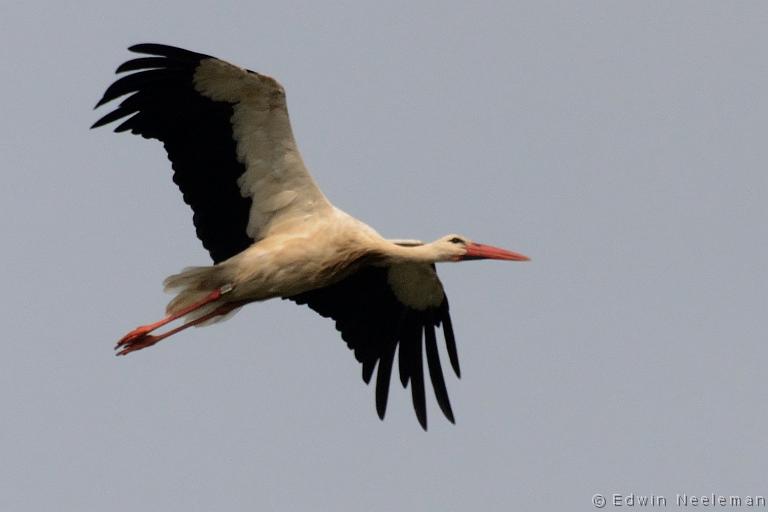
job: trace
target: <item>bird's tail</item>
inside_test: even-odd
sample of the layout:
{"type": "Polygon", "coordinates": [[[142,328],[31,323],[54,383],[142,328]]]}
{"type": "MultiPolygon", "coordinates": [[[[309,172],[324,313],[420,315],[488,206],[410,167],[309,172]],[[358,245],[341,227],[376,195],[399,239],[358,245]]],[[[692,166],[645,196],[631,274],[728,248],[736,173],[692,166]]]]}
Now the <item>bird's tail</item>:
{"type": "MultiPolygon", "coordinates": [[[[176,293],[176,296],[169,302],[166,308],[166,314],[173,315],[194,304],[202,301],[213,291],[226,285],[227,281],[223,274],[221,267],[215,266],[206,266],[202,267],[186,267],[182,272],[167,277],[163,283],[165,292],[176,293]]],[[[186,323],[212,312],[224,303],[217,301],[190,312],[184,319],[186,323]]],[[[207,321],[197,325],[201,326],[211,324],[231,317],[240,308],[236,308],[231,313],[214,317],[207,321]]]]}

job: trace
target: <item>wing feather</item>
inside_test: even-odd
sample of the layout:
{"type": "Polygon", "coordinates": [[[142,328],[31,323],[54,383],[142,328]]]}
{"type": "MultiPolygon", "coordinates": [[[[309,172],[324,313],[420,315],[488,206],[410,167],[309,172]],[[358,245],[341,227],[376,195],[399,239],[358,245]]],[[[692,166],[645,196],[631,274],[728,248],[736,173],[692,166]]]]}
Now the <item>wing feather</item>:
{"type": "MultiPolygon", "coordinates": [[[[390,268],[367,266],[341,281],[326,287],[313,290],[287,298],[299,304],[305,304],[323,316],[332,318],[345,341],[363,367],[363,380],[369,384],[376,369],[376,386],[375,393],[377,414],[383,419],[385,415],[396,351],[397,353],[400,380],[404,387],[410,385],[413,405],[418,420],[423,428],[427,429],[427,417],[424,378],[423,346],[426,340],[426,351],[427,364],[438,405],[450,422],[454,420],[437,351],[435,328],[441,325],[445,326],[448,310],[444,295],[439,303],[427,309],[417,309],[402,302],[392,288],[390,268]]],[[[436,274],[432,271],[413,274],[436,280],[436,274]]],[[[431,282],[424,284],[435,285],[431,282]]]]}
{"type": "Polygon", "coordinates": [[[446,344],[446,348],[451,365],[456,375],[460,378],[461,375],[455,337],[449,311],[449,304],[446,297],[444,301],[441,305],[439,312],[439,319],[442,324],[446,344]]]}
{"type": "Polygon", "coordinates": [[[423,371],[421,338],[418,344],[411,351],[413,358],[411,362],[410,368],[412,372],[410,380],[412,399],[414,410],[418,420],[424,430],[427,430],[427,418],[425,391],[423,371]]]}
{"type": "Polygon", "coordinates": [[[449,421],[455,422],[442,371],[437,344],[435,332],[435,323],[425,324],[425,350],[429,373],[436,400],[442,411],[449,421]]]}
{"type": "Polygon", "coordinates": [[[391,375],[396,348],[397,346],[395,342],[391,341],[385,346],[378,363],[378,368],[376,386],[376,407],[378,415],[382,420],[385,416],[389,392],[391,375]]]}

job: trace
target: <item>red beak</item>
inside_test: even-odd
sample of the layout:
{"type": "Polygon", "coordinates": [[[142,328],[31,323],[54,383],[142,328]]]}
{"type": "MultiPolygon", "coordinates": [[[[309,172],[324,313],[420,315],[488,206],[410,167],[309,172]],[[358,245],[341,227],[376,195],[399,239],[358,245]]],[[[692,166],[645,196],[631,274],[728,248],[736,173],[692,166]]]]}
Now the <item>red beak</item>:
{"type": "Polygon", "coordinates": [[[494,259],[500,260],[523,261],[529,261],[530,258],[522,254],[492,246],[476,243],[469,243],[467,246],[467,253],[458,259],[463,260],[494,259]]]}

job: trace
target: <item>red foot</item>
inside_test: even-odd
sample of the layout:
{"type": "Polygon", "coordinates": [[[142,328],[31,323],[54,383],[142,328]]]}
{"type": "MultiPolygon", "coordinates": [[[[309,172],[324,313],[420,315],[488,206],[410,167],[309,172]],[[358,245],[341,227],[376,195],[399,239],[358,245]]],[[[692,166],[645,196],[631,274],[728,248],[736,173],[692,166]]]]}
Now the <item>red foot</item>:
{"type": "MultiPolygon", "coordinates": [[[[116,355],[123,356],[135,351],[143,349],[153,345],[165,337],[166,336],[156,336],[145,334],[137,334],[130,338],[127,337],[121,340],[116,347],[116,349],[121,348],[116,355]]],[[[132,333],[137,332],[142,328],[137,328],[132,333]]]]}
{"type": "Polygon", "coordinates": [[[140,326],[131,331],[119,340],[116,345],[115,349],[126,346],[131,344],[139,338],[146,336],[150,332],[156,328],[155,326],[150,324],[151,325],[146,325],[140,326]]]}

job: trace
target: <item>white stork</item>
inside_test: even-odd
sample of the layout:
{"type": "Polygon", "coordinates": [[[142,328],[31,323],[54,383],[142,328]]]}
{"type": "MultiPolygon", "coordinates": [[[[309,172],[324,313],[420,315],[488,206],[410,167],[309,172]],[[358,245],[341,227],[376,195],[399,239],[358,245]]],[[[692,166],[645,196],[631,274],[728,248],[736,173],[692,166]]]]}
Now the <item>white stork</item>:
{"type": "Polygon", "coordinates": [[[448,420],[454,421],[438,354],[435,328],[441,324],[452,369],[461,376],[448,304],[434,263],[475,259],[528,260],[521,254],[477,243],[459,235],[448,235],[430,243],[385,239],[372,228],[330,204],[305,167],[292,134],[283,87],[274,79],[204,54],[159,44],[138,44],[128,50],[149,56],[131,59],[117,68],[116,73],[133,72],[112,83],[96,106],[129,94],[116,108],[97,121],[92,129],[126,117],[114,132],[126,131],[163,142],[173,168],[173,178],[192,210],[197,234],[215,265],[189,268],[164,280],[165,289],[177,292],[160,321],[136,328],[117,342],[118,356],[145,348],[190,326],[218,320],[248,303],[279,297],[309,306],[321,315],[335,320],[337,329],[362,366],[363,381],[369,383],[377,366],[376,407],[380,419],[385,413],[394,358],[398,346],[399,377],[404,388],[410,383],[414,410],[422,428],[427,428],[422,343],[437,403],[448,420]],[[150,334],[157,329],[182,317],[182,324],[159,335],[150,334]]]}

